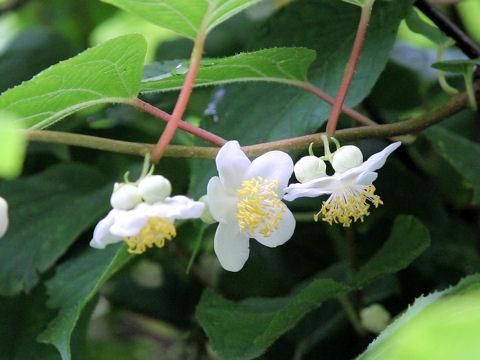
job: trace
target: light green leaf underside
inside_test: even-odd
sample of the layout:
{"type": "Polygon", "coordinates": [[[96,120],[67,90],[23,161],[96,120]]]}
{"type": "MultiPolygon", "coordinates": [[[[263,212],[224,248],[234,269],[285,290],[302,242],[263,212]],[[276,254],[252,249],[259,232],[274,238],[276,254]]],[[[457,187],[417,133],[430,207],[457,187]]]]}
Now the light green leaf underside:
{"type": "Polygon", "coordinates": [[[25,127],[34,128],[43,128],[81,109],[98,104],[104,103],[121,102],[138,94],[146,48],[146,43],[142,35],[128,35],[119,37],[87,50],[72,58],[52,66],[28,81],[3,93],[0,97],[0,110],[5,110],[16,114],[19,120],[25,127]]]}
{"type": "MultiPolygon", "coordinates": [[[[273,48],[247,53],[242,53],[234,56],[216,59],[203,59],[194,86],[202,86],[244,81],[267,81],[285,83],[304,82],[310,65],[316,57],[315,51],[304,48],[273,48]]],[[[179,89],[183,86],[186,74],[179,73],[179,69],[188,69],[188,62],[171,61],[163,64],[153,64],[146,67],[139,92],[165,91],[179,89]]]]}
{"type": "Polygon", "coordinates": [[[27,141],[26,143],[25,135],[20,130],[19,124],[15,123],[16,117],[9,113],[0,112],[0,178],[12,178],[19,175],[21,171],[23,163],[27,141]]]}
{"type": "Polygon", "coordinates": [[[205,31],[207,33],[216,26],[248,7],[260,1],[261,0],[153,0],[101,0],[107,3],[111,4],[142,17],[155,24],[172,30],[185,37],[195,39],[198,33],[205,31]]]}
{"type": "Polygon", "coordinates": [[[301,290],[283,298],[262,298],[248,299],[241,302],[234,302],[225,299],[211,291],[206,291],[203,295],[197,308],[197,318],[209,337],[215,350],[222,359],[229,360],[246,360],[255,358],[262,354],[278,337],[293,327],[309,312],[318,307],[325,301],[335,296],[363,286],[374,279],[403,269],[416,258],[430,243],[428,231],[414,216],[398,216],[395,221],[392,232],[385,244],[370,261],[359,270],[360,275],[348,278],[346,283],[337,282],[331,279],[317,278],[310,282],[301,290]]]}
{"type": "Polygon", "coordinates": [[[480,205],[480,167],[479,163],[480,155],[480,145],[473,142],[450,131],[439,126],[428,128],[424,133],[428,140],[433,145],[433,149],[453,167],[468,185],[473,188],[473,194],[472,205],[480,205]]]}
{"type": "Polygon", "coordinates": [[[433,63],[431,66],[439,70],[455,73],[464,74],[466,73],[476,65],[480,65],[480,58],[475,59],[455,60],[449,60],[433,63]]]}
{"type": "Polygon", "coordinates": [[[59,313],[49,324],[47,329],[39,335],[38,340],[42,342],[55,345],[59,351],[63,360],[71,359],[70,350],[70,341],[71,335],[80,316],[82,310],[104,282],[117,270],[125,264],[132,256],[128,253],[125,246],[119,245],[112,245],[103,250],[93,249],[88,249],[77,257],[72,259],[57,267],[55,276],[47,282],[47,290],[49,297],[48,306],[52,308],[60,307],[59,313]]]}
{"type": "Polygon", "coordinates": [[[384,330],[376,340],[370,344],[366,351],[357,358],[357,360],[378,360],[382,359],[397,360],[409,359],[413,360],[434,359],[438,360],[461,359],[475,359],[480,351],[480,345],[478,341],[478,335],[480,331],[480,275],[476,274],[469,276],[461,281],[455,286],[441,292],[436,292],[424,297],[418,298],[413,305],[409,307],[407,311],[384,330]]]}

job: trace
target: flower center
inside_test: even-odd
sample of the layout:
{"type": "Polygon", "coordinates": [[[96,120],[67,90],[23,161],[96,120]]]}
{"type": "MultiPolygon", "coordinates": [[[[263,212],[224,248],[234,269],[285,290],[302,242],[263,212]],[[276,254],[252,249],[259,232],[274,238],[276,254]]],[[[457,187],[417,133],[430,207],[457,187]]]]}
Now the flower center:
{"type": "Polygon", "coordinates": [[[322,213],[323,217],[322,220],[327,222],[331,225],[334,223],[342,223],[344,227],[349,227],[352,222],[359,220],[363,222],[364,217],[369,215],[370,204],[367,204],[367,200],[377,207],[383,203],[379,196],[374,194],[376,188],[372,185],[366,186],[357,186],[342,189],[342,191],[334,192],[327,201],[324,201],[321,210],[314,216],[314,220],[318,222],[318,215],[322,213]]]}
{"type": "Polygon", "coordinates": [[[278,222],[282,219],[285,211],[285,206],[278,197],[277,193],[273,189],[278,189],[278,180],[272,181],[258,177],[251,180],[243,180],[241,188],[236,191],[240,199],[237,205],[238,210],[236,216],[239,222],[240,232],[247,230],[250,235],[256,232],[261,234],[265,237],[270,237],[273,232],[279,228],[278,222]]]}
{"type": "Polygon", "coordinates": [[[145,252],[148,248],[152,248],[154,244],[161,249],[165,244],[165,240],[170,240],[176,236],[176,229],[168,218],[153,217],[148,219],[137,235],[123,238],[123,240],[129,245],[128,253],[139,254],[145,252]]]}

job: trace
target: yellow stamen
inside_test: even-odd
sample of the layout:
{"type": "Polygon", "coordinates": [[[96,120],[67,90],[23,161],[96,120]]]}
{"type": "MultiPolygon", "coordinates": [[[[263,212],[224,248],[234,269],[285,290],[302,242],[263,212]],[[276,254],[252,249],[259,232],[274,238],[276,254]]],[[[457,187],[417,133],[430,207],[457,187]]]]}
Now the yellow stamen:
{"type": "Polygon", "coordinates": [[[333,193],[331,197],[326,201],[324,201],[321,210],[314,216],[314,220],[317,221],[319,213],[323,215],[322,220],[327,222],[331,225],[334,223],[342,223],[344,227],[349,227],[351,223],[359,220],[363,223],[364,217],[369,215],[370,204],[367,204],[367,200],[376,207],[377,207],[383,203],[379,196],[374,194],[375,190],[375,186],[371,185],[365,187],[345,189],[345,190],[337,193],[333,193]]]}
{"type": "Polygon", "coordinates": [[[236,216],[239,222],[240,232],[247,230],[252,235],[256,230],[265,237],[270,237],[273,232],[279,229],[278,223],[282,218],[285,211],[285,207],[274,190],[278,188],[278,180],[274,181],[269,180],[258,177],[251,180],[246,180],[242,182],[242,188],[236,191],[240,199],[237,205],[238,210],[236,216]]]}
{"type": "Polygon", "coordinates": [[[165,240],[170,240],[176,236],[176,229],[168,218],[153,217],[148,219],[137,235],[123,238],[123,239],[129,246],[128,252],[134,254],[141,254],[154,245],[161,248],[165,245],[165,240]]]}

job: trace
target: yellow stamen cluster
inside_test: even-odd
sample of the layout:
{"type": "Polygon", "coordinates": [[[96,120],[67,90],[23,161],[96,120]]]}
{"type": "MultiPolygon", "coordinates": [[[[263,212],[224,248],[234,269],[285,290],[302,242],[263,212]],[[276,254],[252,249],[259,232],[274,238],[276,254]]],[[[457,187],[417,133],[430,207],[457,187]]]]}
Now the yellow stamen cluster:
{"type": "Polygon", "coordinates": [[[165,240],[170,240],[176,236],[176,229],[168,218],[152,217],[154,218],[149,218],[138,234],[130,237],[126,237],[123,239],[129,246],[128,252],[134,254],[141,254],[154,245],[161,248],[165,245],[165,240]]]}
{"type": "Polygon", "coordinates": [[[377,207],[383,203],[379,196],[374,194],[375,190],[375,186],[371,185],[365,187],[345,189],[341,192],[333,193],[329,199],[323,202],[323,205],[319,213],[314,216],[314,220],[318,222],[318,216],[321,212],[323,216],[322,220],[327,222],[331,225],[334,223],[342,223],[344,227],[349,227],[351,223],[359,220],[363,222],[365,216],[369,215],[370,204],[367,204],[367,200],[377,207]]]}
{"type": "Polygon", "coordinates": [[[240,199],[237,205],[238,210],[236,216],[239,222],[240,232],[247,230],[251,235],[256,231],[266,237],[270,237],[273,232],[279,229],[278,223],[282,218],[285,211],[285,207],[274,190],[278,188],[278,180],[274,181],[269,180],[258,177],[251,180],[246,180],[242,182],[242,188],[238,189],[237,193],[240,199]]]}

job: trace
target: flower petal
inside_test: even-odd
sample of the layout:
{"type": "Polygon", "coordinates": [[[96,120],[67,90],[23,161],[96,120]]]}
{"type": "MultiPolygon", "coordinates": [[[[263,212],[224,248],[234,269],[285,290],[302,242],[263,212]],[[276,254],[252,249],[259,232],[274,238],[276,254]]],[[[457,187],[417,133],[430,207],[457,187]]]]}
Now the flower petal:
{"type": "Polygon", "coordinates": [[[225,223],[219,223],[216,232],[214,240],[214,249],[221,266],[226,270],[236,272],[242,269],[249,256],[249,239],[247,235],[240,233],[237,223],[223,224],[225,223]]]}
{"type": "Polygon", "coordinates": [[[110,233],[110,229],[114,222],[117,210],[113,209],[108,213],[106,217],[99,221],[94,230],[93,237],[90,242],[90,246],[99,249],[104,249],[106,245],[118,242],[122,240],[121,237],[116,236],[110,233]]]}
{"type": "Polygon", "coordinates": [[[198,218],[202,215],[205,205],[205,204],[201,202],[195,201],[185,196],[181,195],[176,196],[167,198],[164,203],[169,206],[175,208],[178,214],[170,218],[177,219],[183,219],[198,218]]]}
{"type": "Polygon", "coordinates": [[[378,176],[379,175],[375,172],[365,172],[361,174],[357,177],[356,184],[362,185],[366,185],[366,186],[370,185],[375,181],[378,176]]]}
{"type": "Polygon", "coordinates": [[[278,187],[279,191],[278,192],[281,197],[283,194],[283,190],[288,184],[288,182],[293,172],[294,165],[292,159],[287,153],[280,151],[270,151],[253,160],[245,175],[244,179],[251,179],[259,176],[266,179],[276,181],[274,180],[279,180],[278,187]]]}
{"type": "Polygon", "coordinates": [[[242,151],[238,142],[236,141],[229,141],[221,147],[216,157],[216,164],[220,179],[225,186],[234,190],[240,187],[244,177],[244,173],[250,165],[250,161],[243,151],[242,151]]]}
{"type": "Polygon", "coordinates": [[[238,198],[236,194],[230,191],[226,190],[219,177],[212,177],[209,182],[207,186],[207,199],[210,211],[214,219],[218,221],[223,223],[236,221],[235,215],[237,211],[238,198]]]}
{"type": "Polygon", "coordinates": [[[8,204],[6,200],[1,197],[0,198],[0,238],[4,236],[7,230],[9,222],[8,213],[8,204]]]}
{"type": "Polygon", "coordinates": [[[279,228],[272,233],[269,237],[265,237],[264,235],[257,232],[253,234],[255,239],[262,244],[269,247],[276,247],[283,244],[290,239],[293,234],[295,228],[296,222],[294,217],[290,210],[287,207],[286,210],[283,214],[283,218],[278,223],[279,228]]]}
{"type": "Polygon", "coordinates": [[[401,145],[401,142],[396,142],[391,144],[381,151],[371,156],[363,163],[359,166],[349,170],[342,174],[341,178],[343,179],[352,175],[353,174],[359,174],[368,171],[372,172],[382,167],[385,163],[389,155],[401,145]]]}
{"type": "Polygon", "coordinates": [[[297,183],[289,185],[285,190],[286,193],[283,198],[288,201],[292,201],[300,197],[314,197],[319,196],[324,194],[328,194],[332,193],[336,189],[341,186],[341,182],[338,177],[332,176],[326,176],[321,178],[316,179],[303,183],[297,183]]]}
{"type": "Polygon", "coordinates": [[[149,217],[147,213],[151,206],[145,203],[140,203],[136,208],[127,211],[123,210],[117,210],[114,223],[110,228],[110,232],[114,235],[121,237],[129,237],[138,234],[141,229],[145,224],[149,217]]]}

